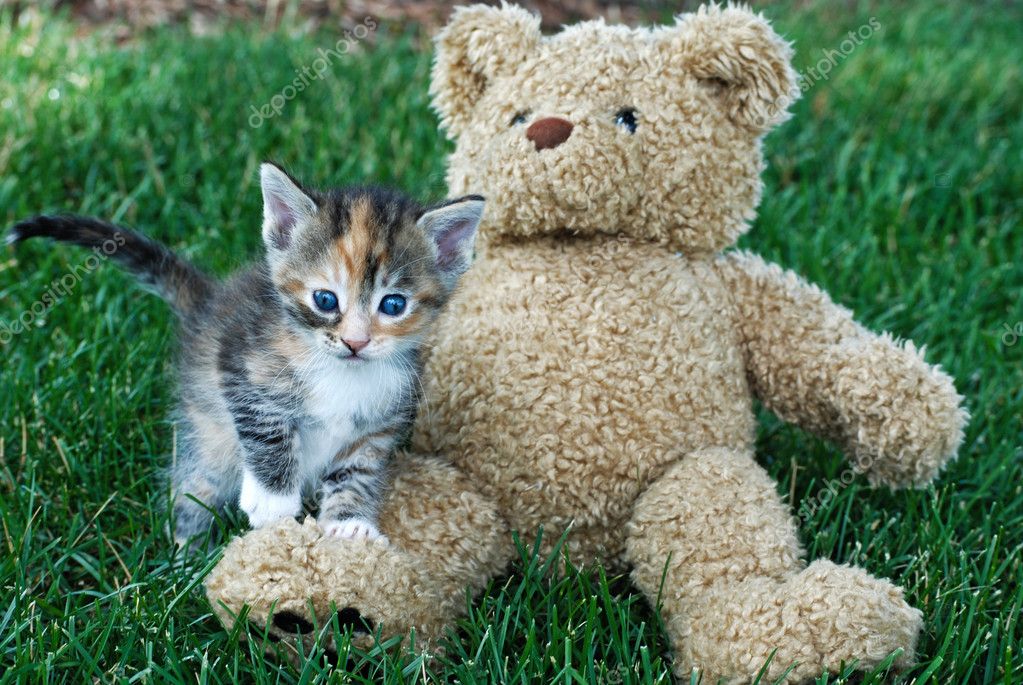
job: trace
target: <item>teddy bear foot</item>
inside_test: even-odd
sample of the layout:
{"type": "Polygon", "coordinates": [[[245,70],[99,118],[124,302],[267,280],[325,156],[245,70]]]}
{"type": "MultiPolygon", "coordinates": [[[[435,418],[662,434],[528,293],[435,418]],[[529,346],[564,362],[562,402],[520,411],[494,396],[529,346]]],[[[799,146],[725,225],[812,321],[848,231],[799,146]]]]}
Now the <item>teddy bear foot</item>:
{"type": "Polygon", "coordinates": [[[694,668],[703,672],[703,682],[752,683],[770,657],[764,682],[801,683],[854,662],[859,670],[872,669],[901,649],[893,664],[896,669],[912,664],[917,638],[922,625],[922,613],[905,602],[902,590],[886,580],[875,578],[861,569],[820,560],[782,582],[768,578],[754,578],[726,587],[715,587],[694,607],[686,627],[675,625],[682,633],[682,658],[675,671],[686,678],[694,668]]]}
{"type": "MultiPolygon", "coordinates": [[[[274,613],[271,622],[273,627],[289,635],[314,633],[316,627],[302,616],[288,610],[281,610],[274,613]]],[[[337,611],[337,622],[341,631],[351,630],[354,635],[370,635],[374,633],[375,625],[373,621],[362,616],[358,609],[354,607],[346,607],[337,611]]]]}
{"type": "Polygon", "coordinates": [[[459,614],[465,611],[465,593],[479,591],[488,579],[504,568],[513,551],[507,531],[492,502],[478,494],[467,479],[442,460],[401,453],[395,457],[397,475],[380,512],[380,529],[391,544],[365,538],[343,539],[329,534],[310,517],[303,524],[290,519],[250,532],[232,541],[206,582],[207,595],[216,614],[226,626],[233,626],[243,615],[262,632],[296,662],[301,658],[295,637],[300,638],[304,654],[312,654],[317,645],[329,658],[338,657],[337,637],[350,629],[352,645],[368,650],[380,640],[393,645],[391,638],[401,638],[405,646],[418,650],[433,649],[459,614]]]}
{"type": "Polygon", "coordinates": [[[311,518],[302,523],[287,519],[273,526],[255,530],[229,544],[219,565],[207,579],[206,586],[215,612],[225,625],[233,625],[242,614],[260,631],[266,630],[270,641],[293,647],[297,636],[304,642],[306,654],[316,643],[329,653],[337,650],[336,636],[351,630],[353,644],[369,649],[378,637],[404,636],[415,630],[419,643],[441,635],[445,617],[437,609],[444,604],[438,587],[421,572],[421,565],[408,553],[365,539],[344,540],[326,534],[311,518]]]}

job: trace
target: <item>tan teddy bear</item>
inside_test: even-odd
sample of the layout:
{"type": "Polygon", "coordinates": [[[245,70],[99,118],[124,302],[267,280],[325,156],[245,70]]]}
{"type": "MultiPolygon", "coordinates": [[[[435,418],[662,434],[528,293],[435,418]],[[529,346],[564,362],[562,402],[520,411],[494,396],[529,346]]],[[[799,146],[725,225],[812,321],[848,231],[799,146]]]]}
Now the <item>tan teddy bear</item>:
{"type": "Polygon", "coordinates": [[[447,169],[451,194],[482,193],[488,200],[479,256],[435,340],[414,447],[443,458],[404,456],[381,523],[391,547],[323,539],[312,521],[253,532],[233,542],[208,582],[209,598],[227,623],[248,603],[257,622],[270,620],[282,634],[313,630],[310,606],[321,619],[337,607],[340,622],[394,636],[415,627],[419,642],[434,640],[462,609],[465,587],[477,590],[513,557],[509,528],[530,539],[543,527],[547,548],[568,529],[567,548],[575,562],[630,570],[635,584],[653,602],[659,596],[680,679],[698,669],[707,681],[749,682],[775,652],[767,677],[799,681],[851,660],[868,669],[901,648],[900,665],[912,660],[922,614],[905,603],[902,590],[859,569],[820,560],[806,565],[791,511],[754,457],[754,397],[782,418],[839,443],[872,483],[900,486],[927,484],[957,451],[966,417],[949,376],[925,363],[915,347],[867,331],[821,290],[747,252],[726,251],[749,226],[761,194],[762,136],[786,118],[786,108],[798,93],[790,48],[762,18],[745,9],[708,7],[652,31],[587,22],[543,38],[538,18],[517,7],[459,9],[438,39],[431,91],[444,128],[457,144],[447,169]]]}

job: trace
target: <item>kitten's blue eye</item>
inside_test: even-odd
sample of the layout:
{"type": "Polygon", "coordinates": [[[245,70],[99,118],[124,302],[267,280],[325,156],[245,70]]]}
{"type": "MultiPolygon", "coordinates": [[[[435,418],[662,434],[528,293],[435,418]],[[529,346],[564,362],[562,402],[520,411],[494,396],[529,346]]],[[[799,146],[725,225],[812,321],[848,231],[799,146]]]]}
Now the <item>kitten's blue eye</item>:
{"type": "Polygon", "coordinates": [[[335,293],[327,290],[316,290],[313,294],[314,305],[323,312],[332,312],[338,309],[338,299],[335,293]]]}
{"type": "Polygon", "coordinates": [[[390,316],[398,316],[404,311],[407,305],[407,300],[403,295],[391,294],[385,296],[381,301],[379,307],[379,311],[384,314],[390,316]]]}
{"type": "Polygon", "coordinates": [[[625,108],[616,113],[615,120],[616,125],[623,127],[631,133],[635,133],[637,126],[636,111],[633,109],[625,108]]]}
{"type": "Polygon", "coordinates": [[[520,111],[515,114],[510,123],[511,127],[512,126],[520,125],[525,123],[527,119],[528,111],[520,111]]]}

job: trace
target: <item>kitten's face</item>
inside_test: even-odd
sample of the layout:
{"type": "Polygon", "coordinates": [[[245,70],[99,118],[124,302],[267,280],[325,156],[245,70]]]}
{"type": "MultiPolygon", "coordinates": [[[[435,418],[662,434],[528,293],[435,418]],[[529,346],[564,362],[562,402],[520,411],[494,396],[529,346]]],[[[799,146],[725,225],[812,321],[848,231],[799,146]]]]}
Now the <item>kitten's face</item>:
{"type": "Polygon", "coordinates": [[[354,363],[383,358],[418,346],[447,297],[437,272],[433,250],[416,221],[421,210],[404,199],[358,192],[327,198],[312,221],[312,229],[298,238],[289,259],[274,272],[288,309],[297,324],[305,328],[325,351],[354,363]]]}
{"type": "Polygon", "coordinates": [[[354,365],[380,360],[396,360],[420,346],[462,272],[468,267],[482,206],[480,198],[456,201],[427,212],[415,201],[395,192],[367,189],[342,189],[320,194],[303,191],[278,168],[265,164],[262,172],[265,207],[264,233],[272,275],[293,325],[319,350],[354,365]]]}

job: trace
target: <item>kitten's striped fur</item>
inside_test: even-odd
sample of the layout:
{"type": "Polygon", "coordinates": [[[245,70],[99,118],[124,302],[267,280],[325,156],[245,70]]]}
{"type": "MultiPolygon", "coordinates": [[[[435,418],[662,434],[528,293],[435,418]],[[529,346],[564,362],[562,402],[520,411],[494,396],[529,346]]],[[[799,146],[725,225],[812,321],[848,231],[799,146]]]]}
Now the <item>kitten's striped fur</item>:
{"type": "Polygon", "coordinates": [[[317,492],[319,504],[318,520],[328,533],[348,537],[377,537],[376,516],[390,455],[411,425],[416,407],[421,343],[469,262],[483,203],[478,195],[451,201],[428,210],[404,195],[382,189],[346,188],[320,193],[303,188],[281,169],[265,163],[261,169],[266,259],[220,283],[160,245],[132,231],[90,218],[41,216],[15,225],[8,238],[12,242],[40,236],[93,248],[116,238],[118,248],[110,255],[171,303],[181,320],[176,459],[171,469],[174,494],[175,537],[181,544],[209,529],[214,511],[237,501],[256,527],[300,513],[302,490],[317,492]],[[403,296],[408,303],[401,315],[386,315],[380,301],[387,294],[403,296]],[[314,290],[336,294],[337,310],[324,311],[314,303],[314,290]]]}

